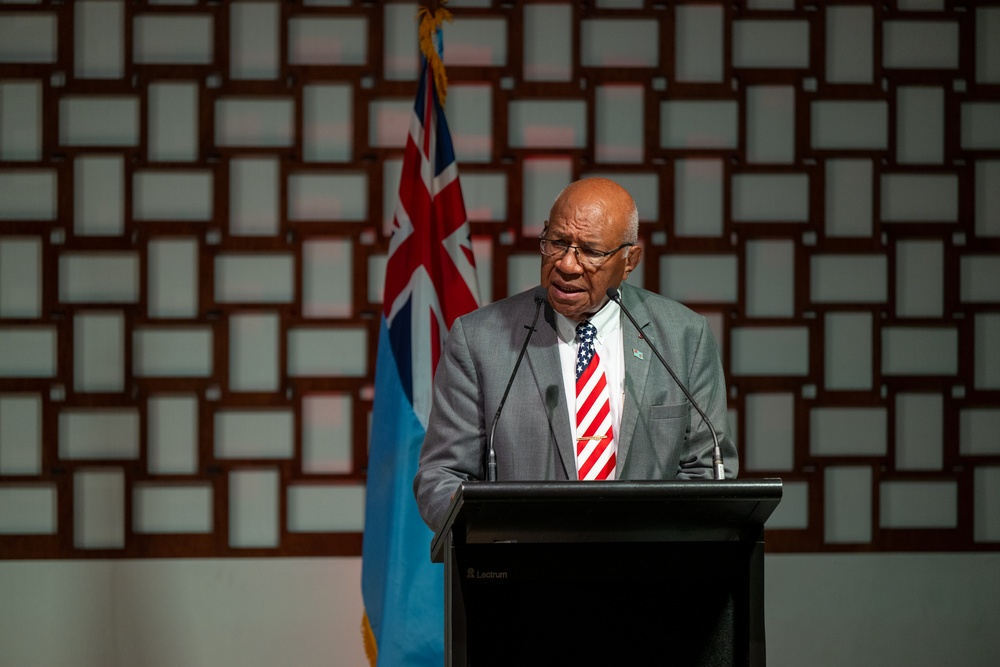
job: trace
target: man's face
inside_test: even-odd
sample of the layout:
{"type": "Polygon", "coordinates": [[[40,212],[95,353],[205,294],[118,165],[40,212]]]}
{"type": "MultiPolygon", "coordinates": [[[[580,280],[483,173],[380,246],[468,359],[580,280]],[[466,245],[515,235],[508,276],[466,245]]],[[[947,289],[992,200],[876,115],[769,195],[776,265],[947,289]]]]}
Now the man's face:
{"type": "MultiPolygon", "coordinates": [[[[562,257],[542,256],[541,273],[541,285],[546,289],[549,302],[556,311],[574,321],[581,321],[594,314],[608,301],[607,290],[612,287],[617,288],[637,264],[641,255],[641,247],[630,247],[621,249],[609,256],[597,267],[590,266],[581,260],[576,251],[571,248],[562,257]]],[[[624,217],[610,210],[606,202],[582,194],[569,196],[554,206],[543,234],[544,238],[565,242],[570,245],[602,251],[613,250],[622,244],[626,233],[624,217]]]]}

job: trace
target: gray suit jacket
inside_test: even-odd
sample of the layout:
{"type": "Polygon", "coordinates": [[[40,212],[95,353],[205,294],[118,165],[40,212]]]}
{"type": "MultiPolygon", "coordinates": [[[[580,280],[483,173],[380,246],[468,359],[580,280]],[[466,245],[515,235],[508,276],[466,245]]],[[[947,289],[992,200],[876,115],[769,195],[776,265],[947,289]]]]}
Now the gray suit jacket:
{"type": "MultiPolygon", "coordinates": [[[[617,437],[617,479],[687,479],[712,477],[712,438],[709,430],[648,346],[651,340],[709,417],[718,434],[728,477],[736,477],[737,453],[728,432],[725,382],[717,347],[706,320],[683,305],[659,295],[624,284],[620,287],[622,301],[642,327],[642,337],[621,313],[626,376],[621,425],[617,437]]],[[[435,532],[441,528],[453,494],[462,481],[485,478],[483,453],[492,422],[534,314],[534,289],[483,307],[454,321],[435,375],[433,402],[414,487],[422,518],[435,532]]],[[[563,383],[553,310],[545,304],[497,425],[494,442],[499,480],[576,480],[574,441],[563,383]]]]}

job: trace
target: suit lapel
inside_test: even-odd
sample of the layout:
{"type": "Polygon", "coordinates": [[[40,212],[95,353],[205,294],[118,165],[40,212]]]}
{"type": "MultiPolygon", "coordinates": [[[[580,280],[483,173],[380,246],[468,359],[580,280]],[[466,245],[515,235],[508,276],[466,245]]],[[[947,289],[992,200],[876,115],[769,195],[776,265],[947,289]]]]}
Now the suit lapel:
{"type": "MultiPolygon", "coordinates": [[[[617,438],[617,474],[624,470],[639,414],[639,407],[643,404],[643,400],[650,361],[653,356],[646,339],[639,334],[625,315],[620,313],[622,332],[625,376],[625,389],[620,428],[617,438]]],[[[648,312],[643,304],[634,297],[634,292],[624,283],[621,287],[621,299],[641,327],[645,327],[650,321],[648,312]]]]}
{"type": "Polygon", "coordinates": [[[554,313],[550,306],[546,305],[543,320],[537,325],[537,329],[528,348],[526,356],[539,392],[540,403],[546,412],[556,443],[566,478],[576,479],[575,454],[573,443],[573,434],[569,420],[569,409],[566,403],[565,392],[562,380],[562,372],[554,313]]]}

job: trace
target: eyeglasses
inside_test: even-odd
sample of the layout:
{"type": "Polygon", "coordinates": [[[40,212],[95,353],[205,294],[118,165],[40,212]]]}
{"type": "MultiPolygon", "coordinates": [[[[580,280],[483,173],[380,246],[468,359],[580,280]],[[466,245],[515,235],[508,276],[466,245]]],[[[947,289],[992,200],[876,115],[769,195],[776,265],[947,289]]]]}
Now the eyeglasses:
{"type": "Polygon", "coordinates": [[[583,265],[593,268],[598,268],[611,256],[624,248],[633,246],[633,243],[624,243],[611,251],[602,251],[591,247],[570,245],[564,241],[540,237],[540,251],[545,256],[560,259],[572,248],[575,252],[575,258],[583,265]]]}

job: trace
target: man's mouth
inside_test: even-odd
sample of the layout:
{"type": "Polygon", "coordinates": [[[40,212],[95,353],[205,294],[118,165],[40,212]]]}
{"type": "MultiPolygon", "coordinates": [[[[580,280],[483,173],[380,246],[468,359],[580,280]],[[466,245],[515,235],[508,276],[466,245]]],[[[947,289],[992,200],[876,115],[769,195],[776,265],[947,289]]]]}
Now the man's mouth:
{"type": "Polygon", "coordinates": [[[561,292],[567,294],[573,294],[582,292],[586,291],[582,288],[580,288],[569,285],[554,283],[554,287],[561,292]]]}

